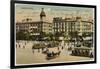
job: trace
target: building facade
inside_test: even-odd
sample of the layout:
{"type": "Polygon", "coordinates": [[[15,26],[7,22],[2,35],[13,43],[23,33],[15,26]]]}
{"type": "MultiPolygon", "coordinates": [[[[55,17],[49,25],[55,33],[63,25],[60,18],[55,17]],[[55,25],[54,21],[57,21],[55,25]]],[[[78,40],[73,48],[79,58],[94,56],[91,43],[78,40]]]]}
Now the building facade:
{"type": "Polygon", "coordinates": [[[80,17],[72,17],[68,18],[70,17],[63,19],[61,18],[63,17],[56,17],[54,18],[53,19],[53,28],[54,32],[53,30],[54,34],[56,32],[63,32],[67,34],[70,32],[72,32],[76,31],[80,33],[81,34],[85,32],[85,33],[89,32],[93,32],[93,20],[84,20],[80,17]]]}
{"type": "Polygon", "coordinates": [[[89,20],[88,18],[87,20],[81,19],[83,18],[78,16],[72,17],[74,16],[70,17],[63,18],[61,17],[55,17],[53,18],[53,22],[51,23],[46,21],[46,15],[44,11],[44,8],[42,8],[41,12],[39,18],[40,16],[40,20],[35,22],[32,22],[30,19],[26,18],[28,19],[24,19],[27,21],[17,22],[16,25],[16,32],[23,31],[24,32],[28,32],[32,35],[40,35],[41,32],[50,33],[62,32],[66,34],[67,36],[69,32],[73,32],[76,31],[80,33],[81,34],[85,32],[85,33],[88,32],[93,32],[93,20],[89,20]]]}
{"type": "Polygon", "coordinates": [[[17,22],[16,25],[16,32],[23,31],[24,32],[28,32],[32,35],[40,35],[41,32],[49,33],[52,32],[52,26],[50,25],[53,25],[49,22],[46,22],[45,18],[46,20],[46,15],[43,8],[42,9],[42,10],[40,14],[40,21],[33,22],[28,19],[25,20],[27,21],[21,22],[17,22]]]}

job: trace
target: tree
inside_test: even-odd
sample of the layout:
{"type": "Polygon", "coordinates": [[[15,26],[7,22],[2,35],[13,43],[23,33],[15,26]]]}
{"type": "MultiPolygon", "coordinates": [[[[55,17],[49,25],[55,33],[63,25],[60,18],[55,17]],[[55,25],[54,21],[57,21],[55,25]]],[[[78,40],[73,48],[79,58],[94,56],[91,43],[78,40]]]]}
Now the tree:
{"type": "Polygon", "coordinates": [[[40,40],[44,40],[44,37],[46,37],[46,33],[41,31],[38,39],[38,40],[42,41],[40,40]]]}
{"type": "Polygon", "coordinates": [[[78,36],[78,32],[76,31],[72,32],[70,32],[68,33],[70,37],[71,41],[73,38],[76,38],[77,40],[78,36]]]}
{"type": "Polygon", "coordinates": [[[60,36],[60,33],[59,32],[55,32],[54,37],[56,38],[54,39],[58,41],[60,36]]]}
{"type": "Polygon", "coordinates": [[[86,32],[82,33],[82,36],[84,37],[93,36],[93,32],[86,32]]]}
{"type": "Polygon", "coordinates": [[[51,41],[53,40],[53,34],[51,33],[49,33],[45,36],[49,38],[47,39],[51,41]]]}
{"type": "Polygon", "coordinates": [[[24,32],[20,31],[16,33],[16,40],[25,40],[25,36],[24,32]]]}

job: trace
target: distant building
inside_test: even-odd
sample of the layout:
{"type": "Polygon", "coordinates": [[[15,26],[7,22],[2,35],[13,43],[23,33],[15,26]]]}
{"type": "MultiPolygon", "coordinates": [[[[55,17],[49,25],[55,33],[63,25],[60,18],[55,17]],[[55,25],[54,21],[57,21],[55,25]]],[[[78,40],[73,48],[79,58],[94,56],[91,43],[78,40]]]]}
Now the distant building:
{"type": "Polygon", "coordinates": [[[17,22],[16,25],[16,32],[23,31],[24,32],[28,32],[32,35],[40,35],[40,32],[44,32],[47,33],[52,32],[52,24],[50,22],[46,22],[45,18],[46,20],[46,15],[43,8],[42,9],[42,10],[40,14],[40,21],[33,22],[29,20],[31,19],[26,19],[26,21],[22,22],[17,22]]]}

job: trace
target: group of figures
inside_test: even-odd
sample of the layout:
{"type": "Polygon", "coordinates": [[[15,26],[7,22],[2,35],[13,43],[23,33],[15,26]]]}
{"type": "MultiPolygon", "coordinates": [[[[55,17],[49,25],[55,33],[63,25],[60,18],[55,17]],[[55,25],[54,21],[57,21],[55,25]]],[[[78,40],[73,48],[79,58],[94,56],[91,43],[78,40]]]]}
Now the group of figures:
{"type": "MultiPolygon", "coordinates": [[[[67,55],[76,56],[88,57],[93,58],[94,56],[92,51],[91,53],[89,49],[82,49],[78,48],[80,49],[76,49],[75,50],[74,45],[73,48],[71,44],[70,46],[71,42],[70,44],[66,43],[65,45],[61,45],[61,43],[59,43],[59,46],[55,47],[52,48],[57,49],[52,51],[50,48],[47,47],[34,49],[32,46],[32,53],[34,54],[36,52],[43,54],[47,55],[46,56],[46,58],[47,60],[55,58],[61,56],[59,55],[63,53],[61,53],[62,51],[63,49],[64,51],[69,53],[70,51],[71,53],[67,55]],[[72,49],[74,48],[74,50],[72,49]]],[[[16,47],[17,48],[21,48],[25,49],[27,45],[28,46],[28,44],[27,44],[28,42],[22,42],[24,43],[17,42],[16,47]]]]}
{"type": "Polygon", "coordinates": [[[33,54],[36,52],[41,53],[46,55],[46,58],[47,60],[55,58],[59,56],[60,56],[61,52],[64,48],[64,46],[57,46],[59,47],[47,48],[49,47],[35,49],[33,47],[32,50],[33,54]],[[51,49],[55,49],[56,50],[51,50],[51,49]]]}
{"type": "Polygon", "coordinates": [[[17,42],[16,44],[16,48],[21,48],[25,49],[26,47],[27,42],[26,42],[22,44],[19,43],[21,42],[17,42]]]}

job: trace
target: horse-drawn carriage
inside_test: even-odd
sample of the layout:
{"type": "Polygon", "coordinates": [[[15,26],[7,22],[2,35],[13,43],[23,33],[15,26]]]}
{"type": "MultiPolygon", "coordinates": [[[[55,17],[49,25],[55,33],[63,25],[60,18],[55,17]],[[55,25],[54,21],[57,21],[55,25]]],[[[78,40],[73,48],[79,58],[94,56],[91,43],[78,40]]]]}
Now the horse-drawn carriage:
{"type": "Polygon", "coordinates": [[[53,52],[48,52],[46,58],[48,60],[55,58],[60,55],[61,52],[59,51],[55,53],[53,52]]]}

